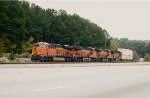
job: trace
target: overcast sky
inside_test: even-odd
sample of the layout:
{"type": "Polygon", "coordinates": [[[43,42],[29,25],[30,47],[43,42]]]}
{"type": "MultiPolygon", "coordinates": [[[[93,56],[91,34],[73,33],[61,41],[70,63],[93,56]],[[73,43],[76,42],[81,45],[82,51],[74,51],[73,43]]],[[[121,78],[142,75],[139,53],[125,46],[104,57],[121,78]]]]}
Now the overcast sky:
{"type": "Polygon", "coordinates": [[[97,0],[26,0],[30,2],[30,3],[34,3],[46,9],[47,8],[52,8],[57,10],[62,9],[66,10],[69,14],[71,14],[75,13],[97,24],[108,31],[111,37],[123,38],[125,37],[131,39],[145,39],[150,40],[150,1],[142,1],[144,0],[139,1],[133,0],[134,1],[122,0],[118,1],[110,0],[105,1],[97,0]]]}

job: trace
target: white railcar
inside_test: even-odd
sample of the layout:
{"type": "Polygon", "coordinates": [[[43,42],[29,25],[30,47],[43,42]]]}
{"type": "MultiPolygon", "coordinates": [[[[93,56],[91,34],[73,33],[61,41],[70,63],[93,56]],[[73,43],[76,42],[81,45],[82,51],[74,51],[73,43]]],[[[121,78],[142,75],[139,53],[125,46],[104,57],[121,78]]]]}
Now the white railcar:
{"type": "Polygon", "coordinates": [[[119,48],[118,47],[118,52],[119,50],[122,54],[122,60],[128,61],[132,61],[133,59],[133,51],[129,49],[119,48]]]}

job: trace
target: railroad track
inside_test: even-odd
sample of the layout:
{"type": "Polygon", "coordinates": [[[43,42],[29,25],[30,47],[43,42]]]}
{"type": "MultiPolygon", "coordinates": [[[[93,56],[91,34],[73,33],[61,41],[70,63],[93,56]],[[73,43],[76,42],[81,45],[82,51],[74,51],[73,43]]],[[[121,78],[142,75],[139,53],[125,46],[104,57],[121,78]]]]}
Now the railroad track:
{"type": "Polygon", "coordinates": [[[82,64],[89,63],[133,63],[131,62],[124,61],[122,62],[22,62],[24,63],[17,62],[19,63],[15,62],[4,63],[0,63],[1,64],[80,64],[84,63],[82,64]]]}

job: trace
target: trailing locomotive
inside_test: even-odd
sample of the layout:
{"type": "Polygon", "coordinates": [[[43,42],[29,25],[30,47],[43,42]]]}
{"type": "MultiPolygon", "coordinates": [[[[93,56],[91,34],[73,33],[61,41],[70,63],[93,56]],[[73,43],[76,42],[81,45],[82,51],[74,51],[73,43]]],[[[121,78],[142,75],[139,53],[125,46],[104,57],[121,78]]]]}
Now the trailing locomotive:
{"type": "Polygon", "coordinates": [[[85,48],[73,46],[66,45],[54,44],[49,44],[45,42],[37,42],[39,43],[35,43],[32,49],[32,55],[31,59],[32,61],[47,62],[53,62],[57,61],[66,62],[103,62],[120,61],[124,60],[122,58],[122,53],[118,51],[112,51],[107,49],[103,50],[101,49],[97,49],[90,47],[85,48]]]}

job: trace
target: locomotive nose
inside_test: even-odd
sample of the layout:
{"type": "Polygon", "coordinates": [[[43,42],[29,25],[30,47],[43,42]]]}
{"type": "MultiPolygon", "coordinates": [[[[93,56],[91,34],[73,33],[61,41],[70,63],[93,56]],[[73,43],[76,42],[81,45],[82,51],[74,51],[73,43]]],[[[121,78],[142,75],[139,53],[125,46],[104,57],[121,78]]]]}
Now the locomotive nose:
{"type": "Polygon", "coordinates": [[[32,47],[32,55],[38,55],[37,48],[38,47],[34,47],[33,49],[32,47]]]}

